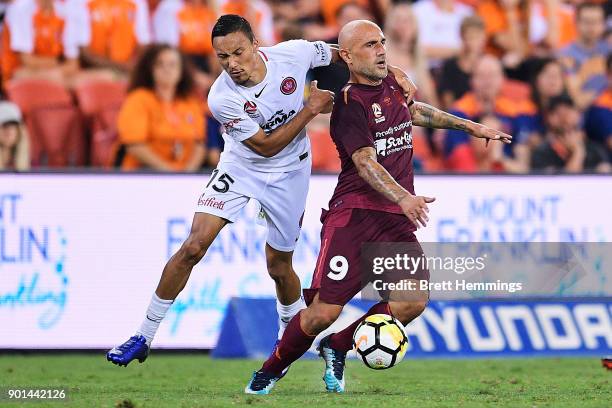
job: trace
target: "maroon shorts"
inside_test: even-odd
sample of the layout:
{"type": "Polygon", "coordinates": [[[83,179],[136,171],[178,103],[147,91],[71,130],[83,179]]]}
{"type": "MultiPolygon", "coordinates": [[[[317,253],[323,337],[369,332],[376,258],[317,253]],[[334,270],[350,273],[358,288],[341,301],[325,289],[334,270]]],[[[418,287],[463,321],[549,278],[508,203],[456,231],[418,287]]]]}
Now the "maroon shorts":
{"type": "MultiPolygon", "coordinates": [[[[319,299],[326,303],[344,305],[363,289],[368,282],[364,279],[370,271],[362,271],[362,245],[370,243],[411,243],[410,246],[421,248],[414,233],[414,227],[405,215],[373,210],[355,208],[324,214],[321,236],[321,247],[312,281],[311,288],[304,291],[306,302],[310,303],[318,291],[319,299]]],[[[419,280],[429,280],[429,272],[425,269],[417,272],[409,278],[419,280]]]]}

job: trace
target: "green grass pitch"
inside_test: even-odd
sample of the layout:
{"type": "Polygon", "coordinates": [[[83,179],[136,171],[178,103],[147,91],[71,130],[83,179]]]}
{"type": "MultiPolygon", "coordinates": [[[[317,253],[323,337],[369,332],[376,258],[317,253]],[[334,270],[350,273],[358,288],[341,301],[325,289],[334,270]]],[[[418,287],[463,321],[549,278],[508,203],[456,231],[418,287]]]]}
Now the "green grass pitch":
{"type": "Polygon", "coordinates": [[[5,393],[7,387],[69,387],[69,401],[55,401],[24,403],[10,403],[0,397],[0,406],[63,407],[232,407],[317,407],[484,407],[610,407],[612,399],[612,372],[607,372],[601,365],[598,358],[548,359],[445,360],[406,360],[390,370],[376,371],[368,369],[355,359],[347,363],[347,392],[343,394],[325,393],[322,378],[322,361],[297,361],[269,396],[248,396],[243,394],[243,389],[253,370],[260,366],[260,361],[238,360],[214,360],[203,354],[177,355],[153,353],[144,364],[133,363],[127,368],[117,367],[105,361],[104,355],[0,355],[0,385],[5,393]]]}

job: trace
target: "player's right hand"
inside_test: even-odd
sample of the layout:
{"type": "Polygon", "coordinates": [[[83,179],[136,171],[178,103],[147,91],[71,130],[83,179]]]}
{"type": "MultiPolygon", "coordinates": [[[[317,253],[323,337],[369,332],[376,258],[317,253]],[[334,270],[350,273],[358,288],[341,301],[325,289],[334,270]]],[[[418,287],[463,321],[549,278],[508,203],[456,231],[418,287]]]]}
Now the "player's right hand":
{"type": "Polygon", "coordinates": [[[306,106],[312,113],[316,115],[320,113],[330,113],[333,107],[334,96],[335,96],[334,92],[319,89],[317,86],[317,80],[312,81],[310,89],[310,95],[306,106]]]}
{"type": "Polygon", "coordinates": [[[435,201],[435,198],[422,196],[416,196],[408,195],[398,202],[403,212],[417,228],[424,227],[429,220],[427,214],[429,211],[427,204],[435,201]]]}

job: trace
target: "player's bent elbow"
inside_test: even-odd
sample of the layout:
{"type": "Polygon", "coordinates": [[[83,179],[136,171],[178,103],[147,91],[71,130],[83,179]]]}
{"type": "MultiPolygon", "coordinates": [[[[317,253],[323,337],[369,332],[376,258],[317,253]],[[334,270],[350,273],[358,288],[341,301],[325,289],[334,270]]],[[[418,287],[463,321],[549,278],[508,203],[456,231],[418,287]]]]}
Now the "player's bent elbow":
{"type": "Polygon", "coordinates": [[[246,145],[254,152],[259,155],[266,158],[270,158],[276,155],[280,151],[276,147],[270,146],[266,143],[258,143],[253,141],[249,141],[246,145]]]}

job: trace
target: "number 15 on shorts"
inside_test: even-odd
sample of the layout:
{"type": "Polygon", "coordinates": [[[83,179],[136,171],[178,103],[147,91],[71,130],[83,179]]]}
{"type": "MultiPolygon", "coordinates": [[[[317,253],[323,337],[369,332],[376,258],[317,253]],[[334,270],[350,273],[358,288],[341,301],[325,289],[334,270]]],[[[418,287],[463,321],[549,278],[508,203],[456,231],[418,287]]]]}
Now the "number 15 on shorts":
{"type": "Polygon", "coordinates": [[[327,275],[327,277],[333,280],[338,281],[342,280],[347,274],[349,267],[348,261],[345,256],[337,255],[332,257],[329,263],[330,270],[327,275]]]}

